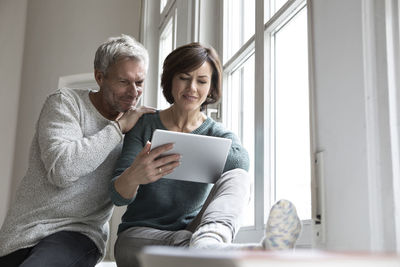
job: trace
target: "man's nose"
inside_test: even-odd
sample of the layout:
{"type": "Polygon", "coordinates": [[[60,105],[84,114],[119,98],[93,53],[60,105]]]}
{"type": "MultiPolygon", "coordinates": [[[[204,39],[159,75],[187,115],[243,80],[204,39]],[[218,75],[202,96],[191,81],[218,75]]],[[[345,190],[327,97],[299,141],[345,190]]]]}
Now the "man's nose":
{"type": "Polygon", "coordinates": [[[137,97],[139,93],[139,90],[136,84],[137,83],[133,83],[129,86],[128,91],[129,89],[129,94],[134,97],[137,97]]]}

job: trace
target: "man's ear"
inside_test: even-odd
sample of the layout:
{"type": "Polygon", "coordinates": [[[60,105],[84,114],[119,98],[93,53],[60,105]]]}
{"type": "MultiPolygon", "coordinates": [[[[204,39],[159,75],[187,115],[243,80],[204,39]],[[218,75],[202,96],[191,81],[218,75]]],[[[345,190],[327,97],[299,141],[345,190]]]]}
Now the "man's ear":
{"type": "Polygon", "coordinates": [[[104,80],[104,76],[103,72],[102,72],[98,70],[94,70],[94,76],[96,81],[99,86],[100,87],[101,87],[104,80]]]}

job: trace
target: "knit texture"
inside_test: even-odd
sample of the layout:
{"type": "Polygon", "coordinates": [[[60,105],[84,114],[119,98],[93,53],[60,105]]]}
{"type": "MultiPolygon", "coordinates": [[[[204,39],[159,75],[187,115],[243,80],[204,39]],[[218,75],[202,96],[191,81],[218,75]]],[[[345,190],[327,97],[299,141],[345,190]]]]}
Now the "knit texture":
{"type": "Polygon", "coordinates": [[[298,217],[295,206],[288,200],[283,199],[275,203],[271,209],[268,219],[267,223],[266,234],[264,239],[262,243],[265,248],[269,250],[275,250],[288,249],[293,248],[300,234],[302,228],[300,219],[298,217]]]}
{"type": "Polygon", "coordinates": [[[30,150],[28,171],[19,186],[14,200],[0,231],[0,256],[6,255],[18,249],[34,246],[43,238],[58,231],[76,231],[88,236],[96,244],[100,251],[104,255],[106,241],[108,237],[108,221],[111,215],[113,206],[109,198],[108,189],[115,163],[121,151],[123,136],[117,124],[104,118],[94,107],[89,98],[89,89],[76,90],[64,88],[57,91],[49,96],[46,100],[37,123],[35,133],[30,150]]]}
{"type": "MultiPolygon", "coordinates": [[[[157,229],[175,231],[185,229],[187,225],[197,215],[205,201],[212,187],[212,184],[199,183],[168,179],[161,179],[153,183],[140,186],[134,198],[130,199],[125,199],[117,193],[113,183],[123,171],[131,165],[135,157],[142,149],[147,141],[151,141],[152,133],[157,129],[162,129],[166,130],[160,119],[159,112],[156,113],[143,115],[132,130],[126,134],[120,159],[118,161],[113,181],[111,184],[111,198],[116,205],[128,205],[127,210],[122,218],[122,222],[119,227],[119,232],[123,231],[128,228],[136,226],[149,227],[157,229]]],[[[238,168],[243,169],[247,171],[249,167],[249,159],[247,151],[242,147],[238,138],[231,132],[227,130],[220,124],[208,117],[192,134],[204,135],[228,138],[232,140],[232,144],[227,159],[223,172],[238,168]]]]}

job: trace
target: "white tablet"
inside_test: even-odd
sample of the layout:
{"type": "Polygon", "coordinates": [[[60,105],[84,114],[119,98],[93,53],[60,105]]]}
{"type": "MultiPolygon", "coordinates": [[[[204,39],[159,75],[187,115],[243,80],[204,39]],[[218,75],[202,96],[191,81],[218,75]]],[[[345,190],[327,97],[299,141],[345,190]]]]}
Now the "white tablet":
{"type": "Polygon", "coordinates": [[[154,131],[151,143],[151,149],[155,148],[161,145],[169,143],[174,143],[174,148],[163,155],[174,154],[176,153],[181,155],[181,164],[170,174],[163,177],[164,178],[205,183],[214,183],[222,174],[231,144],[231,139],[216,137],[187,133],[183,133],[158,129],[154,131]]]}

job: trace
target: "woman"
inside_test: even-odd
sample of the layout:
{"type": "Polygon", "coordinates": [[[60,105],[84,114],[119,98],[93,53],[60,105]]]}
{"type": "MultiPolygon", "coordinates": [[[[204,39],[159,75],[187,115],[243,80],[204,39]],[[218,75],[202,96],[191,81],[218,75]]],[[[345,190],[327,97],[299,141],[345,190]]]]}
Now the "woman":
{"type": "MultiPolygon", "coordinates": [[[[208,104],[217,102],[221,96],[221,65],[216,51],[195,42],[178,48],[169,54],[164,62],[161,82],[164,96],[171,106],[154,114],[145,114],[125,137],[122,154],[118,162],[111,188],[112,201],[117,205],[128,205],[127,211],[123,215],[115,248],[115,254],[118,266],[135,266],[131,263],[136,261],[136,252],[146,245],[189,246],[199,248],[213,248],[228,247],[238,230],[242,213],[249,200],[250,182],[248,175],[249,161],[248,154],[236,136],[202,112],[208,104]],[[159,129],[228,138],[232,139],[232,145],[222,174],[211,191],[212,185],[160,178],[172,172],[179,164],[180,154],[159,158],[160,153],[156,148],[150,152],[150,140],[154,129],[159,129]]],[[[290,211],[293,218],[293,207],[290,203],[284,202],[276,206],[290,211]]],[[[280,212],[278,217],[282,218],[280,212]]]]}

